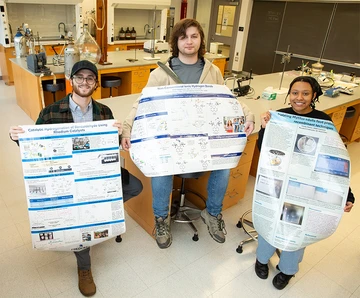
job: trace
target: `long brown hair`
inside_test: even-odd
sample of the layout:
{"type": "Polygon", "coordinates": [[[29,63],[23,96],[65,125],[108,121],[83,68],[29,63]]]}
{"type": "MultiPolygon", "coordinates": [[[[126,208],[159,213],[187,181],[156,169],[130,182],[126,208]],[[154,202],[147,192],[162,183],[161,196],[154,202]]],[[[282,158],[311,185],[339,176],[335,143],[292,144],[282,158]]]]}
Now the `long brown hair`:
{"type": "Polygon", "coordinates": [[[201,42],[200,47],[198,53],[198,57],[202,59],[206,51],[205,48],[205,41],[204,32],[199,22],[194,19],[183,19],[176,23],[175,25],[172,32],[170,40],[170,45],[172,53],[172,56],[177,57],[178,57],[179,53],[178,45],[177,45],[179,37],[184,37],[186,34],[186,30],[190,27],[196,27],[198,30],[201,38],[201,42]]]}

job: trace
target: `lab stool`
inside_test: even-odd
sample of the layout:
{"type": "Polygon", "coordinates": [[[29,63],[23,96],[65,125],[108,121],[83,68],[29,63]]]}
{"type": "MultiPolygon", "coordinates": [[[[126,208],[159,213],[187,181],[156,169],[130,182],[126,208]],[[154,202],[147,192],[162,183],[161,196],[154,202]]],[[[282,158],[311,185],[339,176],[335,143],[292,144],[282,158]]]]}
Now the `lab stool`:
{"type": "MultiPolygon", "coordinates": [[[[250,237],[246,239],[241,241],[238,246],[236,250],[237,253],[242,253],[243,251],[243,245],[250,242],[255,241],[257,241],[258,237],[258,234],[254,227],[251,217],[252,213],[252,209],[250,209],[243,213],[243,214],[238,222],[236,226],[239,228],[243,228],[244,232],[250,237]]],[[[281,251],[278,249],[276,249],[276,253],[280,258],[281,251]]]]}
{"type": "Polygon", "coordinates": [[[239,254],[243,252],[243,245],[250,242],[255,241],[257,241],[258,235],[255,229],[254,228],[253,223],[251,219],[252,209],[246,211],[241,217],[236,226],[239,228],[242,228],[245,233],[250,237],[246,239],[241,241],[236,250],[239,254]]]}
{"type": "Polygon", "coordinates": [[[192,229],[194,233],[192,240],[197,242],[199,238],[198,235],[198,230],[192,222],[200,218],[201,210],[195,207],[185,206],[185,197],[186,193],[191,193],[195,195],[205,202],[206,198],[201,195],[201,194],[194,191],[185,189],[185,183],[186,179],[191,178],[198,178],[204,175],[206,172],[198,172],[196,173],[178,174],[177,177],[181,178],[181,189],[174,189],[173,192],[177,190],[180,194],[180,201],[173,204],[172,209],[171,216],[173,221],[180,223],[185,223],[189,224],[192,229]]]}
{"type": "Polygon", "coordinates": [[[110,97],[112,97],[112,88],[115,87],[119,87],[121,84],[122,83],[121,78],[114,76],[103,76],[105,77],[101,77],[101,86],[105,88],[110,88],[110,97]]]}
{"type": "Polygon", "coordinates": [[[43,90],[49,92],[51,92],[53,95],[53,102],[56,102],[56,92],[65,90],[65,80],[61,79],[57,79],[55,84],[53,81],[45,81],[41,84],[43,84],[43,90]]]}
{"type": "MultiPolygon", "coordinates": [[[[352,106],[351,106],[347,108],[346,111],[344,118],[344,119],[348,119],[353,118],[356,112],[356,109],[352,106]]],[[[341,134],[340,135],[340,136],[344,144],[348,144],[349,141],[347,137],[341,134]]]]}
{"type": "Polygon", "coordinates": [[[346,118],[350,118],[354,117],[356,110],[354,107],[351,106],[347,108],[346,112],[344,117],[346,118]]]}

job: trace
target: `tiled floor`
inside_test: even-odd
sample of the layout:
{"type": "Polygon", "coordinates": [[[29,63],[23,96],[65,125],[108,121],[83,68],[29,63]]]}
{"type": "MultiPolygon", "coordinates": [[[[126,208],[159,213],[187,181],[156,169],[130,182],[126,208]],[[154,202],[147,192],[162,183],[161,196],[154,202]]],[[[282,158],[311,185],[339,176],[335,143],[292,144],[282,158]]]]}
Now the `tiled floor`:
{"type": "MultiPolygon", "coordinates": [[[[97,285],[97,293],[95,297],[166,297],[170,298],[205,297],[221,298],[226,297],[320,297],[360,297],[360,210],[356,204],[351,214],[345,214],[337,231],[330,238],[307,248],[300,271],[285,290],[279,291],[273,287],[271,281],[276,272],[277,256],[272,257],[270,276],[269,280],[261,280],[254,274],[255,251],[256,243],[245,245],[243,254],[237,254],[235,250],[239,241],[245,237],[244,233],[235,227],[239,217],[244,211],[250,208],[254,179],[250,178],[245,198],[237,205],[223,212],[228,232],[227,239],[224,244],[215,243],[209,236],[204,224],[200,221],[195,224],[199,227],[200,241],[192,242],[190,230],[184,225],[172,225],[174,242],[167,250],[160,250],[152,238],[127,215],[127,232],[123,237],[123,242],[119,244],[112,240],[96,246],[92,249],[93,274],[97,285]]],[[[6,86],[0,80],[0,105],[2,112],[0,119],[0,232],[2,236],[0,242],[0,297],[82,297],[77,288],[77,275],[75,258],[71,252],[45,252],[32,250],[29,229],[27,211],[18,146],[9,140],[8,131],[10,124],[34,124],[16,104],[14,88],[6,86]]],[[[358,158],[360,143],[354,143],[348,146],[352,159],[352,186],[360,201],[360,162],[358,158]]]]}

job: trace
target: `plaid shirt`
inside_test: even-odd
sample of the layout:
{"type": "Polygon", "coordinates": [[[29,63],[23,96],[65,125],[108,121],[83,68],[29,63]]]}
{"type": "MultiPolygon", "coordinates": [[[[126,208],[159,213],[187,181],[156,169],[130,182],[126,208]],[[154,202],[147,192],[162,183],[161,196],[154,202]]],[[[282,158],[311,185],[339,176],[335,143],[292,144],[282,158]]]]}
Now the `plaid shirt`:
{"type": "MultiPolygon", "coordinates": [[[[46,107],[41,111],[37,120],[35,124],[51,124],[70,123],[74,122],[71,111],[69,103],[69,93],[66,97],[46,107]]],[[[93,121],[105,120],[114,119],[112,112],[110,108],[92,99],[93,111],[93,121]]]]}

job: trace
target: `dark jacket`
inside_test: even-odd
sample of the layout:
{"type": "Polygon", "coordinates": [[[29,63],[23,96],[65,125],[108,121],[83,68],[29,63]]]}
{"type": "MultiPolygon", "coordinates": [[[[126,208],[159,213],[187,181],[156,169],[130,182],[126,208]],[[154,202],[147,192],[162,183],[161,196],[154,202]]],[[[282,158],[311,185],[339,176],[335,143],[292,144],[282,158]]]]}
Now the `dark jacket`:
{"type": "MultiPolygon", "coordinates": [[[[35,124],[49,124],[70,123],[74,123],[69,103],[69,99],[70,93],[67,96],[60,100],[46,107],[41,111],[37,120],[35,124]]],[[[112,112],[110,108],[92,99],[93,111],[93,121],[105,120],[114,119],[112,112]]]]}

